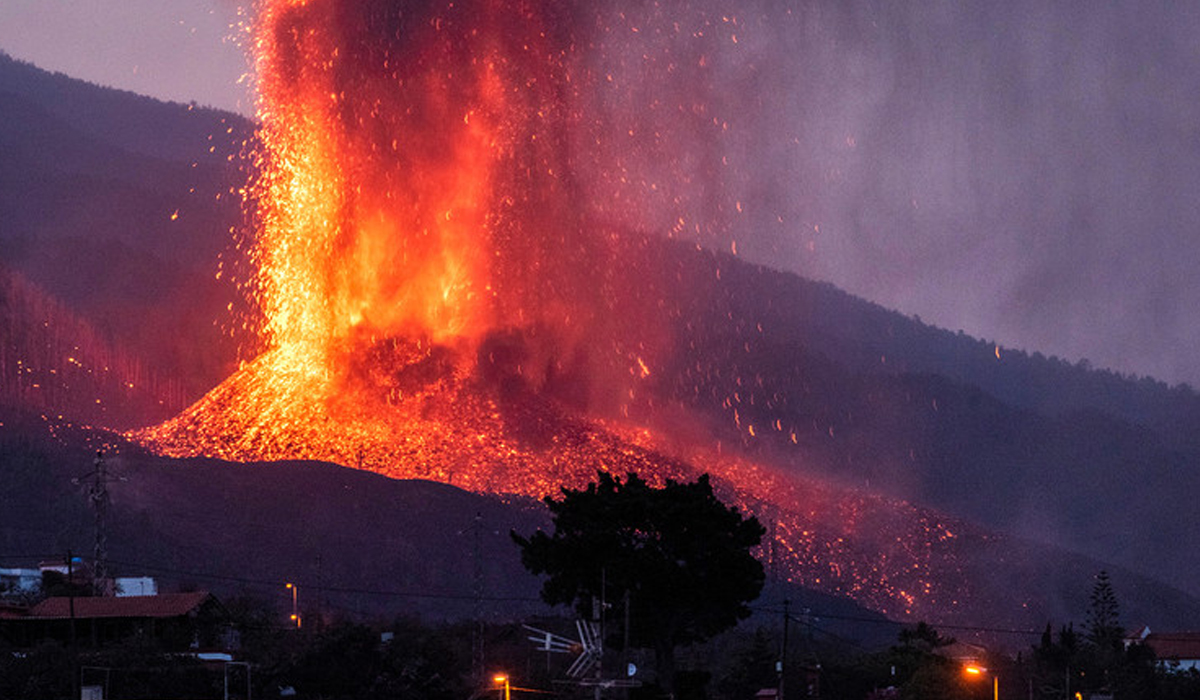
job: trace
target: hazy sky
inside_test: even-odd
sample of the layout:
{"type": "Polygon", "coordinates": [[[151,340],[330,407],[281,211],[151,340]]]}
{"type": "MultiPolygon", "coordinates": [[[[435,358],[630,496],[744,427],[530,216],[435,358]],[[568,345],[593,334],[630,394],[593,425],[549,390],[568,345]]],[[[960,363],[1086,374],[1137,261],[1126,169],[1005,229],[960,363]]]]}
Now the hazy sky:
{"type": "MultiPolygon", "coordinates": [[[[737,140],[728,148],[743,161],[729,182],[741,189],[752,217],[743,231],[731,230],[740,254],[822,280],[933,324],[1016,347],[1200,387],[1200,235],[1200,7],[1191,3],[1087,2],[920,0],[901,2],[818,0],[803,4],[754,0],[725,4],[747,14],[713,76],[711,109],[728,119],[737,140]],[[753,21],[790,5],[805,16],[787,22],[753,21]]],[[[12,56],[89,81],[170,99],[250,112],[250,99],[238,78],[247,70],[243,50],[233,38],[239,17],[237,0],[3,0],[0,4],[0,48],[12,56]]]]}
{"type": "Polygon", "coordinates": [[[244,52],[238,44],[236,27],[239,23],[238,0],[3,0],[0,4],[0,50],[38,66],[96,83],[180,102],[196,101],[201,104],[251,114],[252,102],[238,80],[248,70],[244,52]]]}

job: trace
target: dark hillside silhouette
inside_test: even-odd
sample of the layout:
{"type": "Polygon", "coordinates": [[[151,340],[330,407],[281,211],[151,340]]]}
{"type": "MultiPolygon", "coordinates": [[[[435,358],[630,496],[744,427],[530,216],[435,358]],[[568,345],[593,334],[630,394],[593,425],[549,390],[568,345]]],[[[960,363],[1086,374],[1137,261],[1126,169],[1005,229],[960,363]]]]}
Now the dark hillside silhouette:
{"type": "MultiPolygon", "coordinates": [[[[319,611],[339,617],[417,615],[432,619],[465,619],[480,611],[485,620],[520,620],[549,610],[537,599],[541,581],[524,570],[508,532],[550,527],[547,511],[532,500],[473,494],[446,484],[417,480],[394,480],[372,473],[316,462],[237,464],[205,459],[175,460],[148,456],[114,436],[0,408],[0,504],[0,566],[31,566],[69,550],[89,556],[93,534],[85,487],[70,482],[90,470],[96,448],[105,447],[109,472],[124,479],[111,485],[109,552],[114,574],[155,576],[165,590],[204,588],[226,598],[245,594],[276,603],[283,620],[291,600],[283,582],[299,582],[301,606],[310,624],[319,611]]],[[[1046,620],[1082,619],[1088,606],[1087,583],[1103,563],[1064,551],[995,534],[967,565],[966,575],[978,585],[977,598],[988,603],[968,612],[973,624],[1007,628],[1023,624],[1033,631],[1046,620]]],[[[789,597],[796,610],[811,608],[822,631],[862,643],[887,644],[896,629],[849,600],[791,586],[770,579],[759,603],[765,607],[789,597]]],[[[1154,626],[1200,624],[1200,601],[1156,581],[1110,566],[1124,614],[1154,626]]],[[[750,622],[774,625],[776,612],[750,622]]],[[[1007,634],[995,641],[1012,645],[1015,638],[1007,634]]]]}

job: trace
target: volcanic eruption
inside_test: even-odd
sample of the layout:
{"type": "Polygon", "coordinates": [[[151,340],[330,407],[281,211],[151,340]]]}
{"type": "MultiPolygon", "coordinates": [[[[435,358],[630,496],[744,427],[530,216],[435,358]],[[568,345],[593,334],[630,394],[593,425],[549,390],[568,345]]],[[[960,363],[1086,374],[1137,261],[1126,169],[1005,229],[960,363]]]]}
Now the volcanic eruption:
{"type": "Polygon", "coordinates": [[[759,416],[787,403],[789,388],[740,371],[735,354],[759,352],[773,329],[734,312],[721,278],[727,258],[698,250],[695,241],[728,241],[746,205],[734,194],[746,168],[731,167],[722,151],[729,124],[706,103],[715,57],[737,45],[745,23],[735,13],[644,3],[626,13],[615,3],[524,1],[270,0],[262,3],[253,32],[261,126],[253,179],[246,191],[254,230],[248,252],[258,273],[248,284],[262,317],[254,322],[264,351],[180,416],[133,436],[160,454],[244,460],[321,459],[401,478],[431,478],[476,491],[539,497],[588,482],[598,470],[635,471],[653,483],[711,473],[726,495],[768,523],[774,540],[762,553],[777,577],[856,598],[886,612],[921,614],[951,610],[972,595],[958,559],[961,548],[987,546],[986,538],[959,523],[899,501],[836,489],[802,477],[802,449],[783,462],[749,459],[707,435],[707,419],[690,413],[698,400],[718,405],[747,439],[766,432],[795,448],[799,427],[779,417],[756,424],[742,416],[752,404],[759,416]],[[699,327],[695,309],[729,304],[728,328],[699,327]]]}

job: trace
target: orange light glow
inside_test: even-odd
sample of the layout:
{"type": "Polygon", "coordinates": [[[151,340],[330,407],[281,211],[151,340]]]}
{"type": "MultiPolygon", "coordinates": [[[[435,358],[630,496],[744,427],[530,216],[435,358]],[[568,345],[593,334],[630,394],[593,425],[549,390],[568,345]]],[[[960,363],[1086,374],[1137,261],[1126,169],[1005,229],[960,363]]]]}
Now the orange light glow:
{"type": "MultiPolygon", "coordinates": [[[[480,492],[541,497],[588,484],[598,471],[637,472],[653,485],[710,473],[726,498],[770,524],[776,542],[762,549],[776,578],[852,597],[883,611],[909,615],[949,606],[966,596],[958,553],[971,539],[951,537],[942,518],[907,504],[830,487],[696,441],[682,440],[653,420],[656,411],[685,413],[682,400],[655,385],[690,379],[679,393],[700,392],[700,375],[724,372],[727,365],[689,366],[665,329],[682,313],[651,298],[650,286],[676,287],[684,274],[674,269],[647,280],[630,263],[651,255],[631,230],[665,195],[652,183],[639,200],[621,152],[605,163],[588,161],[606,115],[586,112],[586,89],[616,90],[606,72],[589,72],[573,37],[548,30],[546,17],[561,14],[550,0],[514,5],[498,0],[430,3],[396,16],[394,4],[371,0],[263,0],[253,33],[259,121],[253,181],[246,191],[255,228],[249,253],[258,275],[251,283],[263,351],[188,409],[166,423],[130,435],[161,454],[245,461],[321,459],[398,478],[433,480],[480,492]],[[585,164],[608,189],[600,202],[579,202],[585,164]]],[[[790,417],[755,418],[765,399],[762,378],[750,373],[715,395],[744,439],[778,439],[797,454],[812,437],[790,417]]],[[[664,204],[663,223],[699,226],[664,204]]],[[[738,353],[751,353],[751,343],[737,342],[738,353]]]]}

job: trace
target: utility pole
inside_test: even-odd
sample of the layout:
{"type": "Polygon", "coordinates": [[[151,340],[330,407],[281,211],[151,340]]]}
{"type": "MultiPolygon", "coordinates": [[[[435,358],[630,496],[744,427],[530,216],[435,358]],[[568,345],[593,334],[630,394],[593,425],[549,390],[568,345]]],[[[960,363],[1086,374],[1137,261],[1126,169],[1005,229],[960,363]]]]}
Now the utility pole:
{"type": "Polygon", "coordinates": [[[603,618],[604,596],[605,578],[604,571],[602,568],[601,577],[601,595],[599,598],[593,597],[593,620],[599,633],[597,637],[600,641],[600,646],[601,654],[596,657],[595,673],[594,700],[601,700],[601,689],[603,682],[602,663],[603,637],[603,618]]]}
{"type": "Polygon", "coordinates": [[[112,594],[107,571],[107,522],[110,499],[107,486],[110,480],[124,481],[123,477],[112,479],[108,473],[102,450],[97,450],[93,465],[93,471],[71,481],[77,485],[91,477],[91,484],[88,490],[89,498],[93,508],[95,536],[93,555],[93,595],[101,596],[112,594]]]}
{"type": "Polygon", "coordinates": [[[95,516],[95,538],[93,556],[93,591],[95,595],[104,595],[108,592],[107,575],[107,513],[110,500],[107,488],[106,466],[102,451],[97,451],[93,473],[94,479],[90,494],[95,516]]]}
{"type": "Polygon", "coordinates": [[[777,666],[779,676],[777,694],[777,700],[784,700],[785,679],[787,668],[788,640],[790,613],[790,600],[785,598],[783,613],[783,633],[780,659],[777,666]]]}
{"type": "Polygon", "coordinates": [[[67,584],[69,615],[69,639],[71,648],[73,654],[76,644],[76,626],[75,603],[75,594],[73,578],[73,556],[72,552],[68,547],[67,554],[67,584]]]}
{"type": "MultiPolygon", "coordinates": [[[[626,588],[624,594],[624,621],[622,655],[622,667],[627,678],[632,674],[629,673],[630,665],[629,659],[630,637],[631,601],[631,595],[630,590],[626,588]]],[[[624,693],[626,700],[630,697],[631,688],[626,687],[624,693]]]]}
{"type": "Polygon", "coordinates": [[[602,661],[604,641],[603,625],[604,617],[604,609],[606,605],[606,589],[607,585],[606,570],[602,565],[600,572],[600,596],[592,596],[592,614],[594,637],[598,642],[596,649],[594,673],[594,685],[593,694],[594,700],[601,700],[601,690],[604,682],[602,669],[603,665],[602,661]]]}
{"type": "Polygon", "coordinates": [[[80,680],[77,666],[78,662],[77,651],[75,596],[73,577],[73,554],[69,547],[67,553],[67,585],[69,613],[69,633],[70,659],[72,674],[72,693],[73,697],[79,696],[80,692],[79,684],[80,680]]]}
{"type": "Polygon", "coordinates": [[[816,653],[813,635],[814,629],[813,617],[809,608],[804,608],[802,617],[804,648],[804,659],[802,668],[804,673],[804,698],[820,698],[820,662],[816,653]]]}

